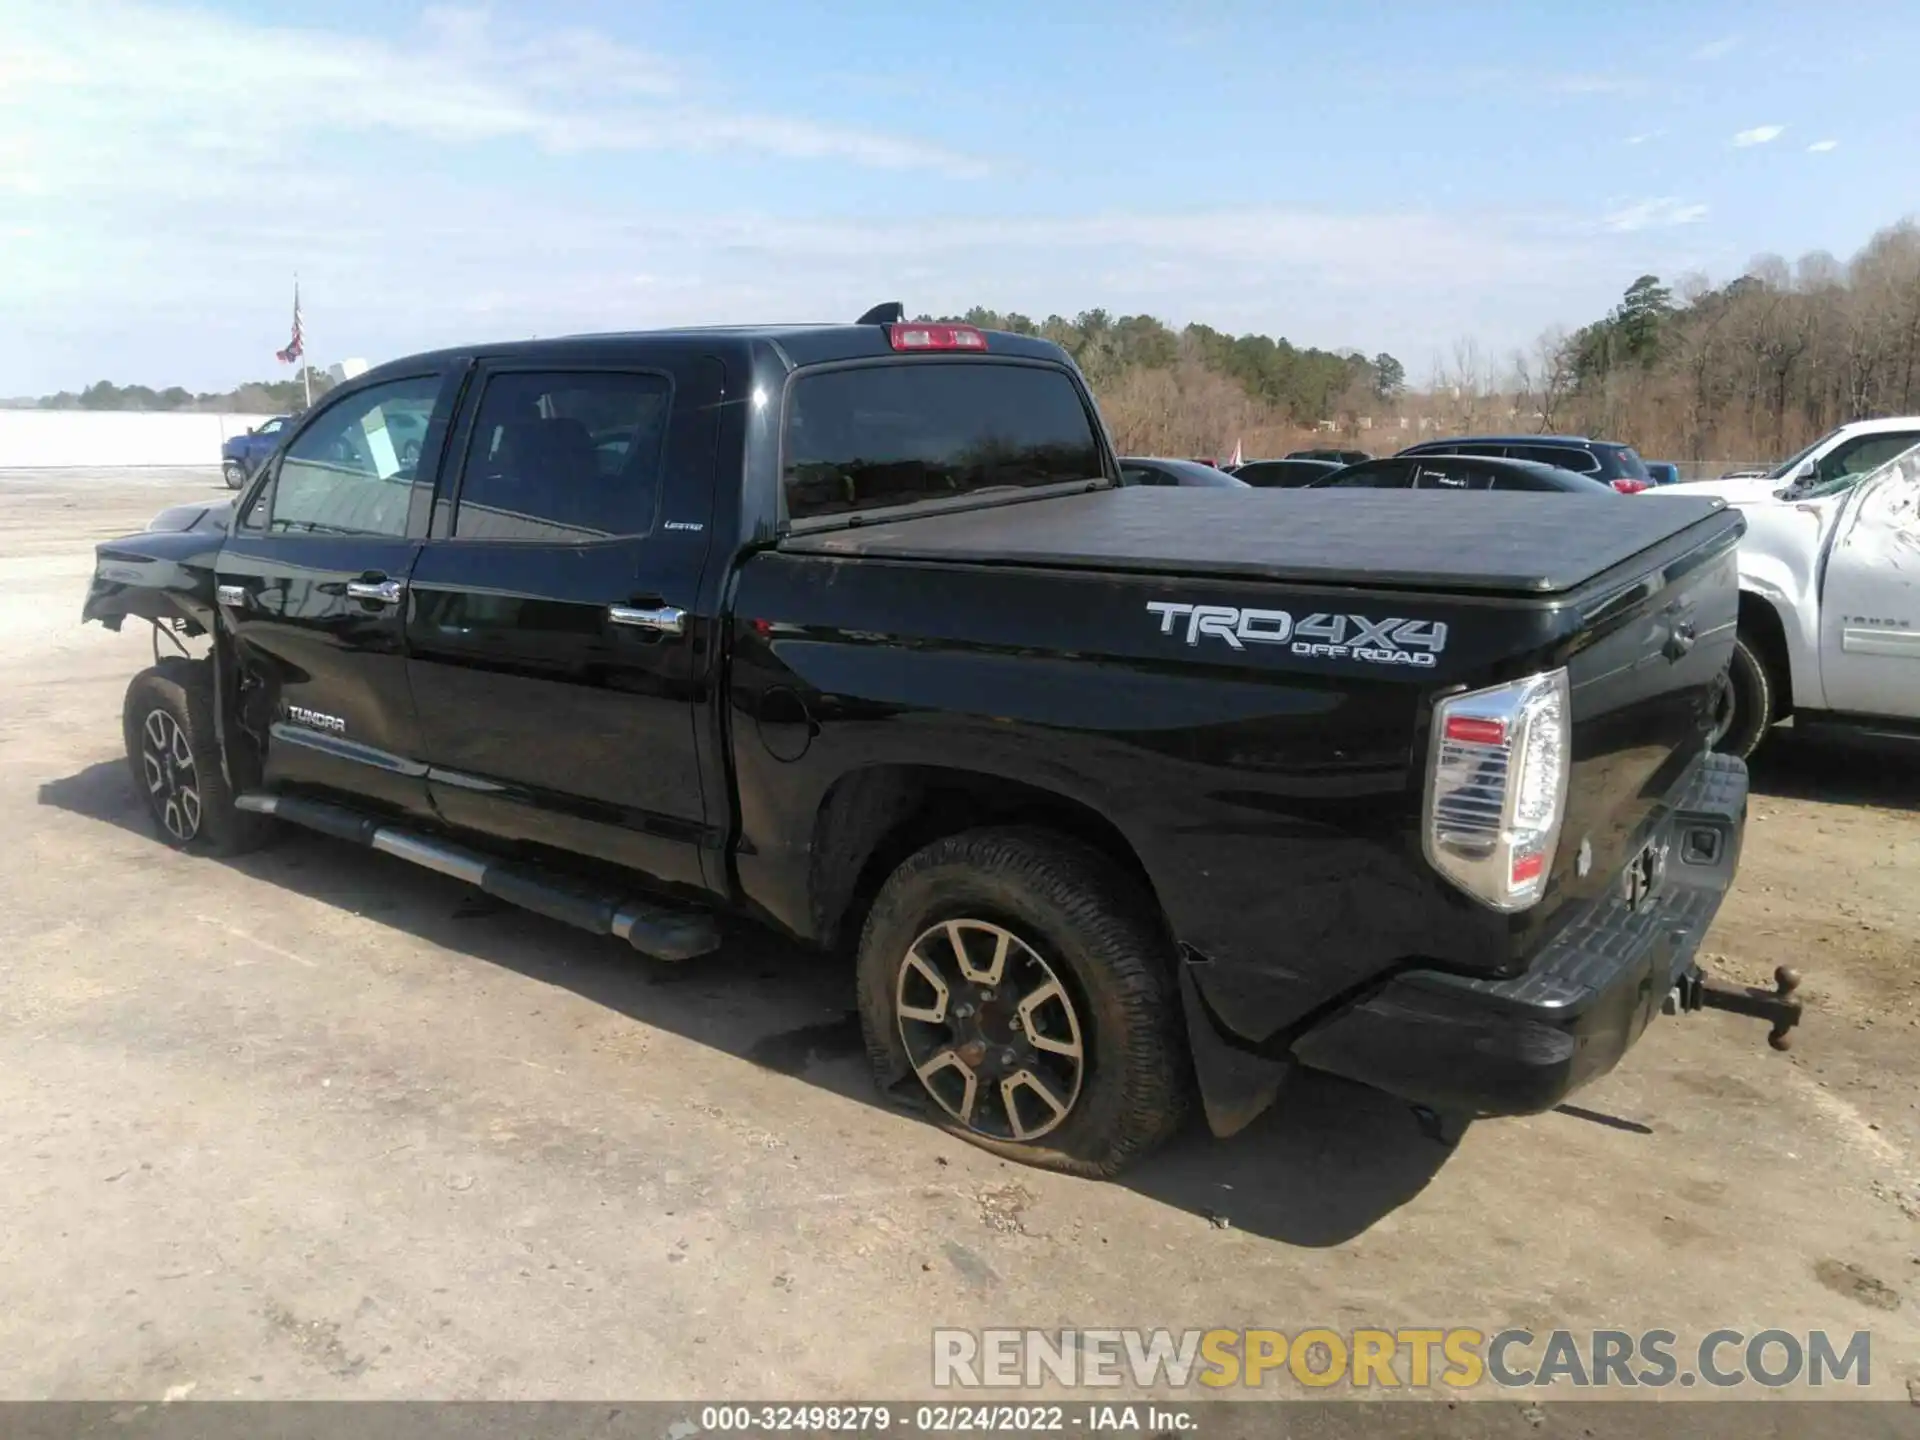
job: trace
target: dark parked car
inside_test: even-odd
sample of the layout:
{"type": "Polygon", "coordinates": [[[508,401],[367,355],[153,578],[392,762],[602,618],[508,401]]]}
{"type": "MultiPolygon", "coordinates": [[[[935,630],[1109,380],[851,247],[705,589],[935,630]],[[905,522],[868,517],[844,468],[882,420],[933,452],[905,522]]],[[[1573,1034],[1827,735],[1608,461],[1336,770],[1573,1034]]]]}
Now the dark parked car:
{"type": "Polygon", "coordinates": [[[1655,487],[1680,483],[1679,466],[1673,462],[1643,461],[1651,482],[1655,487]]]}
{"type": "Polygon", "coordinates": [[[1464,454],[1531,461],[1570,470],[1604,482],[1627,494],[1648,488],[1653,483],[1640,456],[1627,445],[1572,436],[1495,436],[1460,437],[1421,443],[1402,450],[1399,455],[1464,454]]]}
{"type": "Polygon", "coordinates": [[[1119,462],[1122,484],[1139,485],[1208,488],[1246,488],[1246,483],[1228,472],[1208,464],[1184,459],[1152,457],[1122,457],[1119,462]]]}
{"type": "Polygon", "coordinates": [[[1721,501],[1333,496],[1124,486],[1091,393],[1064,350],[1035,337],[901,319],[895,304],[849,326],[688,329],[466,347],[396,360],[332,390],[298,421],[232,506],[186,508],[163,526],[101,543],[83,617],[118,629],[129,615],[205,641],[136,675],[122,708],[130,782],[161,840],[184,851],[234,856],[289,824],[378,851],[668,961],[718,949],[723,915],[758,921],[845,958],[877,1084],[998,1155],[1086,1175],[1110,1175],[1172,1136],[1196,1099],[1219,1134],[1245,1127],[1302,1065],[1382,1087],[1442,1118],[1540,1112],[1613,1067],[1661,1007],[1714,1003],[1693,956],[1735,874],[1747,802],[1744,763],[1708,750],[1707,715],[1733,651],[1740,514],[1721,501]]]}
{"type": "Polygon", "coordinates": [[[1288,453],[1285,458],[1292,460],[1321,460],[1343,465],[1361,463],[1372,458],[1369,452],[1335,448],[1311,448],[1288,453]]]}
{"type": "Polygon", "coordinates": [[[1608,495],[1619,493],[1606,484],[1562,468],[1530,461],[1447,454],[1409,456],[1404,454],[1347,467],[1312,483],[1312,488],[1529,491],[1608,495]]]}
{"type": "Polygon", "coordinates": [[[1245,484],[1259,488],[1298,488],[1344,468],[1342,462],[1325,460],[1288,458],[1290,459],[1250,461],[1232,469],[1230,473],[1245,484]]]}
{"type": "Polygon", "coordinates": [[[251,427],[243,434],[227,438],[222,447],[222,476],[228,488],[239,489],[278,445],[293,417],[284,415],[274,417],[257,426],[251,427]]]}

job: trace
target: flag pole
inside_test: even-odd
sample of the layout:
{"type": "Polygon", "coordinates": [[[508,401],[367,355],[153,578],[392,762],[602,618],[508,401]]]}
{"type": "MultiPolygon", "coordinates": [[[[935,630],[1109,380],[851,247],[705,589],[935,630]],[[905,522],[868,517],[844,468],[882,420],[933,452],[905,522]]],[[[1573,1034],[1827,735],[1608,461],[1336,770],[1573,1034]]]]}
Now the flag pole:
{"type": "Polygon", "coordinates": [[[301,323],[301,354],[302,374],[305,398],[304,409],[310,411],[311,407],[311,367],[306,346],[303,317],[299,316],[298,287],[298,276],[296,271],[296,318],[301,323]]]}

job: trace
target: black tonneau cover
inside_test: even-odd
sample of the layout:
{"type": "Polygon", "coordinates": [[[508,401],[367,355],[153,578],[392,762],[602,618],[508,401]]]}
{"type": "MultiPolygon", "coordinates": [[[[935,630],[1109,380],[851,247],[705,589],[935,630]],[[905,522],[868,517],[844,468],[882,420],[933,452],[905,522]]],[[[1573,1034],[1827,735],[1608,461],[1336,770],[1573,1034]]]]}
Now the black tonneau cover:
{"type": "MultiPolygon", "coordinates": [[[[1536,596],[1566,592],[1728,508],[1722,500],[1535,493],[1127,487],[791,534],[780,542],[783,551],[834,556],[1097,569],[1184,576],[1212,576],[1536,596]]],[[[1736,511],[1721,516],[1721,526],[1738,525],[1736,511]]],[[[1721,527],[1703,527],[1702,542],[1721,527]]]]}

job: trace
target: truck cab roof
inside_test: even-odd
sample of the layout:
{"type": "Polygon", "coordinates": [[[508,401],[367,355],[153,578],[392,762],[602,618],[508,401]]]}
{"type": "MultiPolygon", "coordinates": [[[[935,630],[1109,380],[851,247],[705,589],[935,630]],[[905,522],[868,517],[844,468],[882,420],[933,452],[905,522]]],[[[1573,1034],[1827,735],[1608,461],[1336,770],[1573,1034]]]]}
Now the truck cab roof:
{"type": "MultiPolygon", "coordinates": [[[[403,357],[366,371],[354,384],[368,384],[457,362],[478,361],[543,363],[591,361],[613,362],[663,350],[744,355],[757,347],[773,354],[785,370],[838,362],[890,358],[899,355],[886,324],[821,323],[683,327],[581,334],[457,347],[403,357]]],[[[1007,331],[975,330],[985,341],[984,350],[955,350],[946,353],[962,358],[1012,358],[1070,364],[1064,350],[1048,340],[1007,331]]]]}

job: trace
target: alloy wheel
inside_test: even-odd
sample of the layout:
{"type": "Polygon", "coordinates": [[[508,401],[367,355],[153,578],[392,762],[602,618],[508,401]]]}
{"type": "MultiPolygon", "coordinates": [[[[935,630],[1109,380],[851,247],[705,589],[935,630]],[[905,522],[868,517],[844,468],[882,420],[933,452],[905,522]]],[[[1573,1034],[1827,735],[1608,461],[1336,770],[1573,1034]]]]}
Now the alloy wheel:
{"type": "Polygon", "coordinates": [[[150,710],[142,726],[141,763],[147,786],[149,803],[165,829],[181,843],[191,842],[200,832],[202,805],[194,759],[185,734],[172,715],[164,709],[150,710]]]}
{"type": "Polygon", "coordinates": [[[1085,1033],[1071,995],[1054,968],[1033,947],[1009,929],[989,921],[965,918],[942,921],[923,932],[902,957],[897,973],[895,1003],[900,1036],[912,1068],[927,1092],[954,1120],[980,1135],[999,1140],[1028,1141],[1046,1135],[1068,1119],[1080,1094],[1086,1066],[1085,1033]]]}

